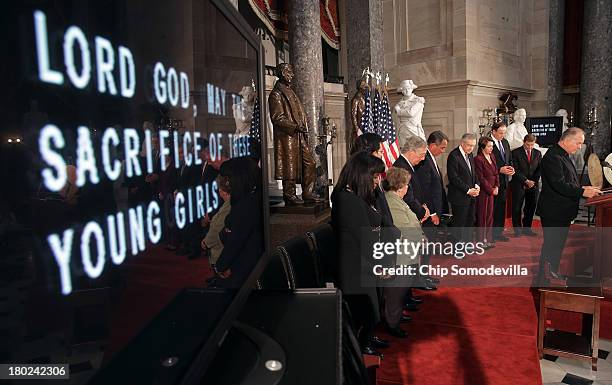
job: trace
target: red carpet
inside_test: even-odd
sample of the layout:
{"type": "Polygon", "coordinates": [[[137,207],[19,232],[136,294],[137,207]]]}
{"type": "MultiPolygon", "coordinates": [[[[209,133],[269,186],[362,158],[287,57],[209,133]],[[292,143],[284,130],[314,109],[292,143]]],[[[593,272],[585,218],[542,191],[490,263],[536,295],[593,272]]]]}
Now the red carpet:
{"type": "Polygon", "coordinates": [[[432,292],[416,291],[425,301],[418,312],[410,313],[414,320],[402,326],[409,334],[408,339],[400,340],[379,332],[393,341],[391,348],[387,349],[379,371],[379,385],[403,384],[428,385],[538,385],[542,383],[537,350],[537,315],[532,293],[529,288],[532,277],[537,268],[540,243],[531,238],[522,237],[508,242],[498,242],[497,247],[489,250],[482,256],[472,256],[460,261],[450,257],[433,257],[430,264],[469,266],[473,267],[518,264],[528,268],[530,276],[501,279],[471,277],[469,282],[461,282],[455,277],[443,279],[439,290],[432,292]],[[445,287],[445,281],[447,286],[472,286],[468,287],[445,287]],[[475,287],[484,284],[491,287],[475,287]],[[499,287],[512,285],[520,287],[499,287]]]}
{"type": "MultiPolygon", "coordinates": [[[[534,275],[537,271],[542,236],[532,238],[528,237],[510,238],[510,242],[498,242],[497,247],[489,250],[482,256],[472,256],[460,261],[447,257],[433,257],[430,263],[448,267],[453,264],[474,267],[486,267],[492,264],[502,267],[512,264],[520,264],[528,269],[529,277],[485,278],[472,277],[468,282],[454,277],[443,279],[439,290],[432,292],[415,291],[426,300],[418,312],[411,313],[413,320],[402,326],[409,334],[408,339],[397,339],[380,330],[379,335],[392,341],[392,346],[384,352],[385,356],[380,368],[378,385],[406,384],[423,385],[538,385],[542,384],[537,348],[537,291],[529,288],[534,275]]],[[[574,269],[578,271],[588,265],[589,255],[585,252],[592,243],[591,235],[584,226],[573,226],[572,237],[568,241],[563,257],[562,270],[568,272],[574,269]]],[[[559,329],[577,331],[581,325],[577,314],[564,315],[552,313],[548,324],[559,329]]],[[[600,334],[602,338],[612,338],[612,302],[605,301],[602,305],[600,334]]]]}
{"type": "Polygon", "coordinates": [[[541,385],[541,376],[537,353],[536,331],[537,317],[529,290],[508,288],[498,289],[450,288],[439,290],[433,294],[422,295],[426,302],[418,312],[412,313],[413,321],[404,327],[410,335],[407,339],[399,340],[380,332],[380,335],[393,341],[391,348],[387,349],[379,371],[379,385],[402,384],[445,385],[449,384],[482,385],[488,384],[503,385],[541,385]]]}

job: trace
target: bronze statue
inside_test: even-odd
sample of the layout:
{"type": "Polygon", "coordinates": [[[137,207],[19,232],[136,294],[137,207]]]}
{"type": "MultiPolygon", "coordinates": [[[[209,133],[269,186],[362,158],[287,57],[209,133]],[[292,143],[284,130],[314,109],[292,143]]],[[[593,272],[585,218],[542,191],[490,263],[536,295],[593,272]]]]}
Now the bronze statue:
{"type": "Polygon", "coordinates": [[[353,97],[351,101],[351,119],[352,127],[351,142],[354,142],[361,127],[361,121],[363,113],[365,106],[365,92],[368,87],[367,79],[363,77],[357,81],[357,92],[353,97]]]}
{"type": "Polygon", "coordinates": [[[306,116],[301,102],[291,86],[291,82],[294,76],[293,66],[287,63],[280,63],[277,68],[277,75],[279,79],[271,92],[268,100],[271,120],[273,125],[275,168],[275,178],[283,181],[283,198],[286,205],[320,202],[321,200],[313,195],[316,163],[308,144],[306,116]],[[302,196],[303,200],[298,198],[296,194],[296,183],[301,183],[303,192],[302,196]]]}
{"type": "Polygon", "coordinates": [[[510,92],[507,92],[503,94],[497,99],[500,101],[500,106],[499,108],[503,113],[508,114],[513,114],[517,109],[518,108],[514,105],[514,101],[518,99],[517,95],[510,92]]]}

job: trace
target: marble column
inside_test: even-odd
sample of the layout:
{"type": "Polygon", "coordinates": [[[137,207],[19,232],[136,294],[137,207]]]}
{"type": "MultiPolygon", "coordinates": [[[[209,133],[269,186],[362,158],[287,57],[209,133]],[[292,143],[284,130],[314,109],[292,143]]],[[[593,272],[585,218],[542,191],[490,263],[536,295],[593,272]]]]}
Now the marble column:
{"type": "MultiPolygon", "coordinates": [[[[311,148],[314,152],[317,141],[317,135],[321,129],[324,116],[324,87],[320,19],[320,6],[318,0],[293,0],[289,2],[288,24],[289,28],[290,61],[294,68],[295,75],[294,82],[294,87],[304,106],[307,117],[307,121],[309,129],[309,139],[311,148]]],[[[318,167],[322,164],[319,156],[315,156],[318,167]]],[[[315,189],[320,188],[320,184],[318,180],[315,189]]],[[[323,165],[322,169],[327,171],[327,166],[323,165]]]]}
{"type": "Polygon", "coordinates": [[[582,52],[582,65],[580,87],[580,123],[584,128],[588,109],[596,106],[599,125],[592,138],[595,151],[601,158],[610,152],[610,126],[612,94],[612,63],[610,59],[612,55],[612,0],[584,0],[584,14],[582,52]]]}
{"type": "Polygon", "coordinates": [[[381,0],[351,0],[346,2],[346,45],[348,72],[345,77],[348,91],[348,100],[350,100],[356,92],[356,82],[360,79],[362,71],[365,67],[370,67],[373,72],[379,71],[384,72],[384,56],[382,2],[381,0]]]}
{"type": "Polygon", "coordinates": [[[563,70],[564,48],[565,12],[565,0],[550,0],[549,29],[549,52],[548,75],[548,114],[552,116],[561,106],[561,102],[563,90],[563,70]]]}

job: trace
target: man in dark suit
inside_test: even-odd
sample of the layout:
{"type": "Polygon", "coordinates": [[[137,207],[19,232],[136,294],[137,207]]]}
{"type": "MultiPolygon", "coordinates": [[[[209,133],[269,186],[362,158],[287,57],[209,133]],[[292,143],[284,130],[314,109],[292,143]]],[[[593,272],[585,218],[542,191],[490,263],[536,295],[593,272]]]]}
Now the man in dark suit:
{"type": "Polygon", "coordinates": [[[460,229],[455,235],[459,240],[468,241],[472,241],[472,236],[470,228],[473,227],[475,218],[475,199],[480,193],[472,152],[476,143],[476,137],[472,133],[467,133],[462,136],[460,145],[449,153],[447,164],[447,172],[449,181],[448,188],[448,200],[451,205],[453,217],[453,227],[460,229]]]}
{"type": "Polygon", "coordinates": [[[416,215],[419,220],[423,221],[428,219],[430,215],[430,211],[425,203],[425,199],[422,188],[417,177],[415,175],[415,166],[424,160],[427,153],[427,149],[426,142],[419,137],[410,137],[405,143],[400,150],[401,154],[394,163],[394,167],[402,168],[408,171],[411,177],[408,191],[404,197],[404,201],[408,204],[410,208],[416,215]]]}
{"type": "MultiPolygon", "coordinates": [[[[428,207],[425,203],[425,193],[416,175],[415,167],[424,160],[427,153],[426,141],[416,135],[407,139],[401,149],[401,154],[394,163],[394,167],[402,168],[408,171],[411,177],[410,179],[408,191],[403,199],[421,222],[428,220],[430,216],[430,211],[428,207]]],[[[434,280],[430,277],[424,275],[416,284],[419,289],[428,290],[434,290],[436,289],[434,280]]],[[[411,292],[408,296],[409,304],[412,299],[411,292]]]]}
{"type": "Polygon", "coordinates": [[[434,225],[439,225],[441,214],[448,214],[448,204],[441,171],[435,158],[440,155],[445,151],[448,144],[448,138],[442,131],[434,131],[429,136],[427,142],[427,152],[424,161],[420,162],[415,168],[417,179],[424,194],[422,203],[426,204],[430,211],[430,218],[422,224],[426,227],[434,225]]]}
{"type": "MultiPolygon", "coordinates": [[[[417,178],[423,193],[423,203],[430,209],[430,217],[423,224],[423,229],[429,240],[434,240],[435,234],[435,227],[439,225],[441,216],[449,212],[447,198],[442,175],[435,157],[440,155],[445,151],[448,144],[448,138],[442,131],[434,131],[429,136],[427,140],[427,151],[425,160],[419,163],[415,168],[417,178]]],[[[422,264],[429,265],[430,255],[426,253],[422,257],[422,264]]],[[[437,278],[428,277],[435,283],[439,282],[437,278]]]]}
{"type": "Polygon", "coordinates": [[[512,220],[515,237],[522,234],[532,236],[537,235],[531,230],[532,220],[534,215],[539,192],[539,181],[541,173],[540,163],[542,156],[540,151],[534,148],[536,141],[536,136],[529,134],[524,137],[523,146],[519,147],[512,151],[512,158],[515,169],[515,173],[510,183],[512,191],[512,220]],[[521,212],[523,201],[525,205],[523,211],[523,216],[521,212]]]}
{"type": "Polygon", "coordinates": [[[512,155],[508,141],[505,138],[506,128],[506,124],[502,122],[493,124],[491,132],[491,137],[494,141],[493,152],[495,156],[497,166],[499,170],[499,193],[494,197],[493,218],[493,240],[506,241],[509,239],[503,235],[505,221],[505,217],[507,196],[507,189],[509,178],[515,172],[513,166],[512,155]]]}
{"type": "Polygon", "coordinates": [[[579,201],[581,197],[590,198],[601,194],[600,190],[591,186],[581,186],[577,174],[575,167],[570,159],[569,155],[576,153],[584,142],[584,132],[579,128],[570,128],[563,133],[559,142],[548,149],[541,162],[542,190],[536,213],[541,217],[544,239],[541,251],[539,274],[540,282],[545,284],[548,279],[563,280],[559,273],[560,260],[571,222],[576,216],[578,212],[579,201]]]}

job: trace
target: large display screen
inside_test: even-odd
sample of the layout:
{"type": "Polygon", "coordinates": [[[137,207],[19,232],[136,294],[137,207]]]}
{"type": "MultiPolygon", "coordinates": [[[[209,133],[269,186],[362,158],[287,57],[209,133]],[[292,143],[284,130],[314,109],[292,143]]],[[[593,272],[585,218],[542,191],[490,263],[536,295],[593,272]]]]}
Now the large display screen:
{"type": "Polygon", "coordinates": [[[563,118],[559,116],[551,116],[547,117],[531,117],[526,120],[526,127],[528,132],[536,136],[537,142],[540,146],[547,147],[552,145],[558,142],[563,131],[563,118]]]}
{"type": "Polygon", "coordinates": [[[86,383],[134,339],[185,288],[219,287],[226,295],[211,302],[210,308],[196,311],[216,325],[266,249],[266,197],[262,190],[260,115],[261,52],[258,41],[214,2],[207,0],[147,0],[55,1],[23,0],[3,4],[0,106],[3,112],[0,141],[0,363],[69,363],[71,384],[86,383]]]}

